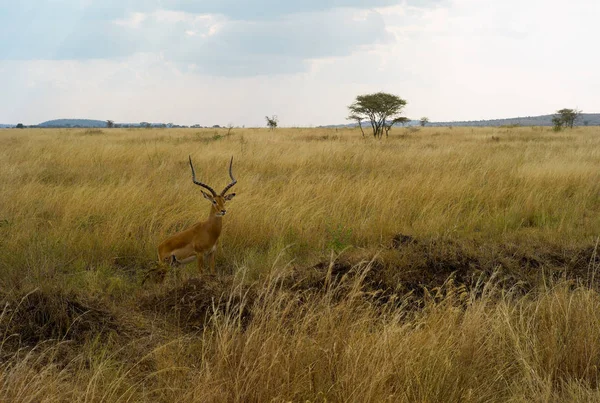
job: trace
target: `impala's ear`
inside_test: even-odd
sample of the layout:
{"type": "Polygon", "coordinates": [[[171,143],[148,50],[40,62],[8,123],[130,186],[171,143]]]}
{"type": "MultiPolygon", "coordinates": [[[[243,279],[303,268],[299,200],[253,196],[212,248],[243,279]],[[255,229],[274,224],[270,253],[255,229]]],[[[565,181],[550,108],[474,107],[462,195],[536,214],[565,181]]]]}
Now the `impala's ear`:
{"type": "Polygon", "coordinates": [[[225,196],[224,197],[225,200],[228,201],[229,201],[235,197],[236,193],[231,193],[225,196]]]}
{"type": "Polygon", "coordinates": [[[205,198],[210,201],[212,202],[213,201],[213,197],[206,193],[202,190],[201,191],[204,197],[205,198]]]}

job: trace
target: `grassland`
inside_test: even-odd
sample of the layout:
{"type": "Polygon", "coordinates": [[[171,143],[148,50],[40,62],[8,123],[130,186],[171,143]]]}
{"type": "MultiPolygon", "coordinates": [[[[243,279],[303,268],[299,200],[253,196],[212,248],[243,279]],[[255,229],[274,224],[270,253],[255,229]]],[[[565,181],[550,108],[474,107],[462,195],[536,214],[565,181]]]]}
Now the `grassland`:
{"type": "Polygon", "coordinates": [[[235,130],[195,129],[48,129],[0,130],[0,302],[0,401],[587,401],[599,399],[600,305],[596,272],[600,267],[597,249],[600,232],[600,128],[581,128],[555,133],[546,128],[429,128],[393,130],[383,141],[362,138],[359,131],[328,129],[235,130]],[[206,216],[210,208],[190,179],[187,154],[193,157],[198,176],[218,189],[227,183],[227,162],[233,154],[237,196],[229,205],[217,258],[218,277],[198,273],[193,263],[168,274],[165,284],[141,283],[143,276],[155,266],[157,244],[167,236],[206,216]]]}

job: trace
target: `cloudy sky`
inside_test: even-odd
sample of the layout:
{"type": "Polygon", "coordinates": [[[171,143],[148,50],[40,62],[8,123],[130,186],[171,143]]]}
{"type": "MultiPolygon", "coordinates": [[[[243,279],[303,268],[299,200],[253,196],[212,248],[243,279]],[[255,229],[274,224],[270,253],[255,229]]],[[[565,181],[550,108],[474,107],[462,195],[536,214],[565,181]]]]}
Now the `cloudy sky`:
{"type": "Polygon", "coordinates": [[[181,124],[265,126],[264,115],[278,115],[282,126],[307,126],[344,123],[348,106],[357,94],[381,91],[391,92],[407,100],[406,115],[412,118],[427,116],[433,121],[482,119],[547,114],[563,107],[576,107],[586,112],[600,112],[600,1],[594,0],[157,0],[0,0],[0,123],[36,124],[53,118],[86,118],[127,122],[173,122],[181,124]]]}

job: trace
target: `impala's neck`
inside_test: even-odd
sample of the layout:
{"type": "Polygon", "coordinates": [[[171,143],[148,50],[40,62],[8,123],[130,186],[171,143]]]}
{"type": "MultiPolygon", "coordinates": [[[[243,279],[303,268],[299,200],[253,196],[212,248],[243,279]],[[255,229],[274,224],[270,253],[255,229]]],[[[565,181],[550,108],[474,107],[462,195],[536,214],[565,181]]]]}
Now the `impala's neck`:
{"type": "Polygon", "coordinates": [[[208,217],[208,221],[210,224],[212,229],[215,233],[216,235],[220,234],[220,233],[222,226],[222,216],[217,216],[218,211],[213,204],[211,207],[208,217]]]}

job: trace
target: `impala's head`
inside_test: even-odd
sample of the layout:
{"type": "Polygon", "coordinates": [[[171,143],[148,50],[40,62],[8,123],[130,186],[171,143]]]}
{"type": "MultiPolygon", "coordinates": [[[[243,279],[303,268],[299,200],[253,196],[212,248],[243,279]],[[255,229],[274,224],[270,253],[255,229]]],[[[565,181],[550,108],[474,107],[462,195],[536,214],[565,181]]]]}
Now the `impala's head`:
{"type": "Polygon", "coordinates": [[[235,197],[236,193],[231,193],[225,196],[219,195],[214,196],[210,195],[203,191],[202,192],[203,196],[212,203],[213,207],[216,216],[224,216],[226,213],[225,203],[235,197]]]}
{"type": "Polygon", "coordinates": [[[193,179],[192,177],[194,183],[208,190],[211,193],[208,193],[203,190],[201,190],[204,197],[212,203],[212,207],[215,215],[221,217],[225,215],[226,213],[225,203],[230,200],[234,198],[236,194],[234,193],[227,194],[227,191],[235,185],[237,181],[232,174],[232,168],[233,156],[231,159],[229,169],[229,174],[232,182],[226,186],[220,194],[218,194],[209,186],[203,183],[196,180],[194,168],[192,163],[191,156],[189,158],[190,166],[192,171],[193,179]]]}

